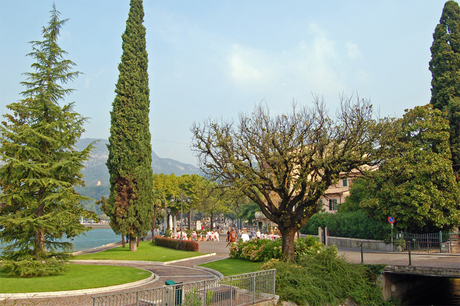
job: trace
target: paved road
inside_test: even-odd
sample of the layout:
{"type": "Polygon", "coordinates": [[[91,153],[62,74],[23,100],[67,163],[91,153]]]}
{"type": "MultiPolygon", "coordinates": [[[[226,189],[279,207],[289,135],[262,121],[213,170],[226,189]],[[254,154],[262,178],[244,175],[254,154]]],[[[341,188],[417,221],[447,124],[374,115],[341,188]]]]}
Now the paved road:
{"type": "MultiPolygon", "coordinates": [[[[117,289],[118,292],[147,289],[162,286],[166,280],[173,280],[177,282],[185,282],[209,279],[217,277],[213,273],[196,268],[195,266],[204,263],[225,258],[229,256],[229,250],[225,241],[217,242],[199,242],[200,246],[200,252],[207,253],[216,253],[216,256],[211,256],[165,264],[152,263],[146,262],[101,262],[95,264],[107,264],[125,266],[129,266],[144,269],[153,272],[157,276],[155,280],[148,283],[137,286],[134,288],[117,289]]],[[[69,305],[92,305],[92,296],[99,294],[92,291],[85,294],[77,296],[55,297],[46,297],[38,298],[32,295],[30,299],[16,299],[12,297],[6,301],[0,301],[0,305],[35,305],[46,306],[69,305]]],[[[460,268],[460,256],[456,255],[423,255],[413,254],[412,259],[412,265],[417,266],[444,267],[451,267],[460,268]]],[[[408,265],[408,254],[404,253],[382,253],[371,252],[363,254],[364,263],[384,263],[392,265],[408,265]]],[[[350,262],[361,263],[361,254],[359,250],[353,249],[339,249],[339,254],[343,256],[350,262]]]]}

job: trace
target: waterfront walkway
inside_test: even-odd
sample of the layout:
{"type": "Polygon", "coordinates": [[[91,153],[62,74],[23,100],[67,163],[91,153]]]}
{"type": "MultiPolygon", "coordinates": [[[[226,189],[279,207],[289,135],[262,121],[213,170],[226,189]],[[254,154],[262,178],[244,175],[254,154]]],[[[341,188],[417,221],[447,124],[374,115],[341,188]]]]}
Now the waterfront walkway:
{"type": "MultiPolygon", "coordinates": [[[[153,279],[139,283],[122,285],[108,290],[99,289],[81,290],[77,296],[74,292],[59,293],[43,294],[29,294],[27,298],[18,299],[18,296],[12,295],[6,300],[0,300],[0,305],[35,305],[46,306],[69,305],[92,305],[92,296],[117,292],[122,292],[148,289],[163,286],[166,280],[173,280],[176,282],[185,282],[196,281],[215,278],[219,276],[214,272],[197,267],[197,265],[226,258],[230,255],[225,241],[217,242],[199,242],[200,246],[200,252],[205,253],[213,253],[215,255],[189,259],[166,263],[126,261],[78,261],[79,264],[97,264],[127,266],[143,269],[153,272],[155,276],[153,279]]],[[[412,254],[412,265],[416,266],[454,268],[460,268],[460,255],[436,254],[412,254]]],[[[371,252],[363,254],[364,263],[371,263],[375,264],[379,263],[400,266],[408,266],[408,253],[383,253],[371,252]]],[[[359,250],[355,249],[339,249],[339,254],[345,256],[348,261],[356,263],[361,263],[361,254],[359,250]]],[[[118,245],[114,244],[101,248],[96,251],[100,251],[118,245]]],[[[94,250],[89,250],[88,252],[94,252],[94,250]]]]}

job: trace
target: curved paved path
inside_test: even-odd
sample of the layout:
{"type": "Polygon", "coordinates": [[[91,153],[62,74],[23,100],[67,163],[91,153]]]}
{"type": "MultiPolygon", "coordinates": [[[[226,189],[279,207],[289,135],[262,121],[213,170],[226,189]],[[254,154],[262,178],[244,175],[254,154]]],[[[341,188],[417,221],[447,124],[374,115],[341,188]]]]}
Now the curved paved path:
{"type": "MultiPolygon", "coordinates": [[[[215,256],[209,256],[189,259],[166,263],[126,261],[78,261],[78,264],[92,264],[126,266],[133,267],[150,271],[155,274],[155,279],[147,283],[144,282],[133,287],[128,284],[125,286],[121,285],[113,289],[113,292],[125,292],[129,291],[149,289],[163,286],[166,280],[173,280],[176,282],[187,282],[203,280],[215,278],[219,276],[212,272],[194,266],[217,260],[223,259],[228,257],[228,249],[225,242],[219,242],[200,242],[200,252],[205,253],[215,253],[215,256]]],[[[0,305],[38,305],[42,306],[73,305],[92,305],[92,296],[103,294],[109,294],[110,292],[101,293],[93,289],[88,290],[80,290],[78,295],[73,295],[76,293],[67,292],[58,297],[41,294],[43,296],[38,298],[38,294],[30,294],[28,298],[23,298],[19,299],[11,295],[5,300],[0,300],[0,305]]],[[[99,251],[112,247],[117,246],[117,243],[103,248],[98,248],[99,251]]]]}

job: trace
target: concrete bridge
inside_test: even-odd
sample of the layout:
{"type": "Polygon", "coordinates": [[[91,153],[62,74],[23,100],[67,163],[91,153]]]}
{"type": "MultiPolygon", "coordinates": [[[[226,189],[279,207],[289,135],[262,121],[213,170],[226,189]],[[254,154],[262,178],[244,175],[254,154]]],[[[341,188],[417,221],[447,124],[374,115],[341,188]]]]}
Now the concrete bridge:
{"type": "MultiPolygon", "coordinates": [[[[423,276],[439,277],[454,278],[460,278],[460,268],[435,267],[431,267],[405,266],[395,266],[387,265],[383,271],[384,274],[390,273],[401,274],[407,274],[423,276]]],[[[460,260],[460,256],[458,259],[460,260]]]]}
{"type": "Polygon", "coordinates": [[[379,284],[382,288],[382,293],[387,300],[393,297],[403,301],[412,295],[416,295],[428,290],[432,290],[433,286],[449,278],[455,278],[460,279],[460,254],[440,254],[412,253],[410,259],[408,253],[400,252],[378,252],[366,251],[361,254],[360,250],[352,249],[339,248],[338,253],[344,256],[349,261],[359,263],[362,261],[366,264],[387,264],[382,274],[379,278],[379,284]]]}

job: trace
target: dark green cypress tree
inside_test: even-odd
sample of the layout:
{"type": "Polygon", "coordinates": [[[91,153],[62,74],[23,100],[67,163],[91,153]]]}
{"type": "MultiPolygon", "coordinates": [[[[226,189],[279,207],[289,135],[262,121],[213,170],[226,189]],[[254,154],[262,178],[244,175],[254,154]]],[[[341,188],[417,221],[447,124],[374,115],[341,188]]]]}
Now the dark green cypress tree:
{"type": "Polygon", "coordinates": [[[10,274],[28,277],[51,275],[64,271],[66,262],[73,245],[68,242],[63,242],[62,238],[73,238],[87,229],[78,222],[80,216],[96,218],[95,214],[84,210],[80,201],[89,199],[76,193],[74,186],[83,186],[81,170],[93,147],[92,143],[82,151],[77,151],[76,144],[83,131],[83,125],[86,120],[73,110],[73,102],[61,107],[58,103],[74,90],[60,86],[77,77],[79,72],[71,70],[75,63],[65,58],[67,52],[61,49],[57,43],[61,28],[67,20],[60,20],[58,12],[54,5],[49,23],[43,30],[43,41],[31,41],[33,50],[29,55],[36,61],[32,64],[33,72],[25,73],[27,81],[21,83],[28,89],[22,92],[24,99],[6,106],[13,113],[4,115],[5,119],[0,125],[0,158],[4,163],[0,168],[0,240],[5,248],[3,254],[3,269],[10,274]]]}
{"type": "Polygon", "coordinates": [[[144,12],[142,0],[131,0],[130,9],[125,31],[122,37],[122,47],[123,51],[119,68],[119,76],[115,91],[116,95],[112,106],[110,135],[108,148],[109,154],[107,165],[110,176],[110,195],[105,206],[111,219],[112,228],[123,235],[130,236],[130,251],[136,251],[136,238],[146,234],[150,228],[152,219],[153,187],[153,172],[151,166],[151,138],[149,130],[149,93],[147,68],[148,64],[148,58],[145,39],[146,31],[143,25],[144,12]]]}
{"type": "Polygon", "coordinates": [[[458,4],[454,1],[446,1],[439,24],[437,25],[433,36],[434,40],[431,48],[432,58],[429,64],[429,68],[432,73],[432,94],[431,103],[435,109],[439,109],[445,113],[450,124],[450,143],[454,168],[457,172],[460,165],[460,9],[458,4]]]}

